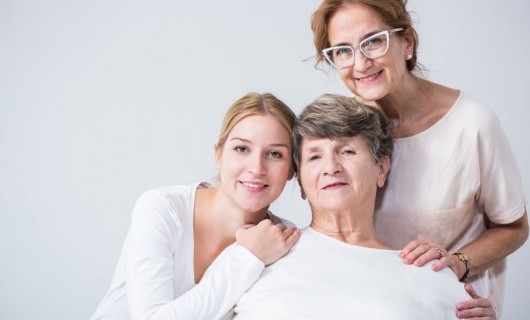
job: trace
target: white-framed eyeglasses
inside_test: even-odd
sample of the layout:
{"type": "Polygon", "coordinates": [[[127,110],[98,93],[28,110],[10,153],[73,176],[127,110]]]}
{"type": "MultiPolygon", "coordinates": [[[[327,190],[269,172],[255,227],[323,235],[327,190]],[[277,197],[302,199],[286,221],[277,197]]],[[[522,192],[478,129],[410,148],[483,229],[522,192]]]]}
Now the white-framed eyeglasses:
{"type": "Polygon", "coordinates": [[[394,29],[385,30],[372,35],[360,42],[356,47],[345,45],[330,47],[322,50],[322,53],[329,63],[338,69],[345,68],[353,65],[354,63],[355,52],[357,49],[366,57],[370,59],[376,59],[386,54],[389,48],[390,34],[396,32],[403,31],[405,28],[396,28],[394,29]]]}

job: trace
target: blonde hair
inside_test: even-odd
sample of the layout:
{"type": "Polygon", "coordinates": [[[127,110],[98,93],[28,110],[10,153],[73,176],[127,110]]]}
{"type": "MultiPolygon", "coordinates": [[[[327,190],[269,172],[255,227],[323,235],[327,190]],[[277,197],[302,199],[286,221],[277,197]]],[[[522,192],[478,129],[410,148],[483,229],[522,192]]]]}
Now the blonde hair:
{"type": "Polygon", "coordinates": [[[317,64],[327,61],[321,51],[330,46],[328,31],[328,26],[331,19],[338,10],[344,7],[355,4],[360,4],[368,7],[378,14],[385,24],[392,28],[404,28],[405,32],[396,33],[397,36],[403,36],[407,30],[410,30],[414,39],[413,53],[412,58],[406,61],[408,71],[415,70],[417,63],[417,58],[418,36],[415,30],[412,26],[411,18],[409,13],[406,9],[407,0],[324,0],[317,10],[313,14],[311,20],[311,28],[313,32],[315,49],[316,47],[317,64]]]}
{"type": "Polygon", "coordinates": [[[215,145],[216,148],[222,148],[234,126],[244,118],[253,115],[270,115],[276,118],[285,128],[291,137],[292,135],[296,116],[290,108],[280,100],[270,93],[265,93],[261,94],[254,92],[250,92],[233,103],[226,113],[222,123],[217,143],[215,145]]]}

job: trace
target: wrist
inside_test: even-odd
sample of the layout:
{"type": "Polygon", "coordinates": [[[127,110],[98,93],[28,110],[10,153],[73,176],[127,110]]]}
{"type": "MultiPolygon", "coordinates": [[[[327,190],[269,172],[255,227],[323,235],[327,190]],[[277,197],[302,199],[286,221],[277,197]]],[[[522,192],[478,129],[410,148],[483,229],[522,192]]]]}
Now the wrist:
{"type": "Polygon", "coordinates": [[[451,255],[455,255],[459,261],[463,263],[465,269],[463,274],[459,279],[460,282],[465,282],[470,272],[471,266],[469,258],[466,254],[460,252],[456,252],[451,255]]]}

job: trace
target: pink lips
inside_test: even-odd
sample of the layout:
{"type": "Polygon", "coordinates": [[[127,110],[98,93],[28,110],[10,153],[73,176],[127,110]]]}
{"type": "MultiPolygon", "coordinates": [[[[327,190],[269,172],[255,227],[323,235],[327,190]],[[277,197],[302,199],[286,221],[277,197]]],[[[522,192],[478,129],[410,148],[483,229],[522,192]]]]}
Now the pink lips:
{"type": "Polygon", "coordinates": [[[381,71],[363,77],[355,78],[355,80],[363,84],[370,84],[376,81],[380,78],[383,71],[382,69],[381,71]]]}
{"type": "Polygon", "coordinates": [[[246,190],[252,192],[258,192],[262,191],[266,188],[269,187],[267,186],[269,185],[258,182],[243,181],[239,181],[240,185],[246,190]]]}

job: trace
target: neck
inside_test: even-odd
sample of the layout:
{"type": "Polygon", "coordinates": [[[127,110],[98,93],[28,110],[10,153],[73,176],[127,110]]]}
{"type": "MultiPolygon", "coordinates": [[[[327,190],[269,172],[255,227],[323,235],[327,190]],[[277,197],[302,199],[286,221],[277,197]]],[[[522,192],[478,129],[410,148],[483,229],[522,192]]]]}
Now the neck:
{"type": "Polygon", "coordinates": [[[365,212],[323,212],[313,211],[312,220],[310,226],[316,231],[334,238],[346,243],[359,246],[375,248],[386,248],[377,237],[373,223],[373,210],[365,212]]]}
{"type": "Polygon", "coordinates": [[[232,242],[235,241],[235,234],[236,230],[247,224],[257,224],[261,221],[268,218],[268,207],[264,208],[257,212],[252,212],[244,211],[239,207],[229,198],[226,195],[221,187],[214,189],[208,189],[210,193],[207,206],[210,206],[204,216],[208,217],[205,222],[209,225],[208,229],[212,234],[212,238],[217,237],[221,239],[227,239],[232,242]]]}
{"type": "Polygon", "coordinates": [[[411,74],[404,77],[399,87],[379,100],[377,102],[386,115],[391,119],[397,119],[403,121],[412,120],[424,109],[432,87],[432,83],[426,80],[417,77],[411,74]]]}
{"type": "Polygon", "coordinates": [[[404,77],[403,82],[398,89],[377,101],[382,110],[392,122],[394,127],[393,132],[395,138],[401,138],[415,135],[431,127],[443,117],[451,107],[458,96],[459,91],[445,87],[411,75],[404,77]]]}

